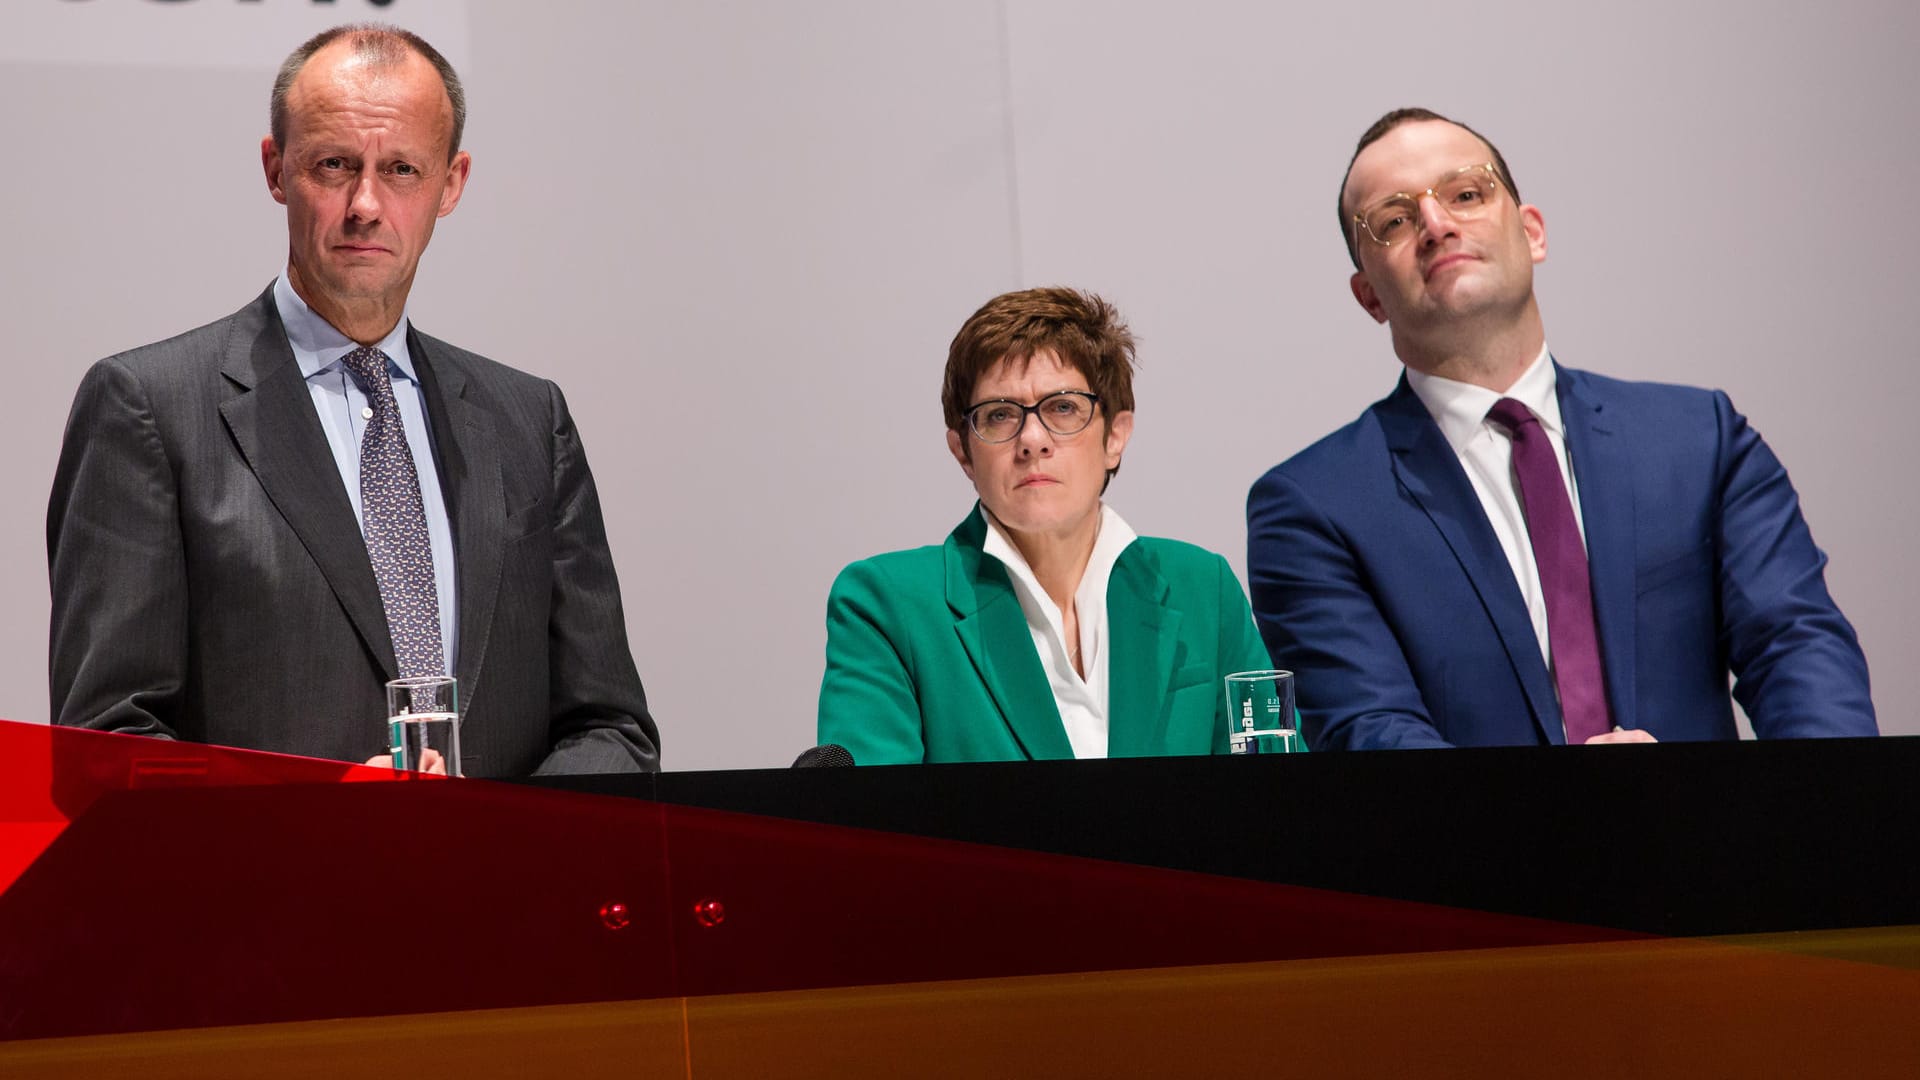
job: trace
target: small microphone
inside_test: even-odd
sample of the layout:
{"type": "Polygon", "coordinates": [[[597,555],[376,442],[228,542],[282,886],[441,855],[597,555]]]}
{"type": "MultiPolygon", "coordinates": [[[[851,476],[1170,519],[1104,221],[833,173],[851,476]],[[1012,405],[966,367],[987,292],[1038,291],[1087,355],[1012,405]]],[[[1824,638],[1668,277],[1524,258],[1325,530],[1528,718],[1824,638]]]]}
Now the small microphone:
{"type": "Polygon", "coordinates": [[[853,766],[855,762],[853,757],[847,749],[837,744],[825,744],[808,749],[797,757],[791,767],[798,768],[833,767],[853,766]]]}

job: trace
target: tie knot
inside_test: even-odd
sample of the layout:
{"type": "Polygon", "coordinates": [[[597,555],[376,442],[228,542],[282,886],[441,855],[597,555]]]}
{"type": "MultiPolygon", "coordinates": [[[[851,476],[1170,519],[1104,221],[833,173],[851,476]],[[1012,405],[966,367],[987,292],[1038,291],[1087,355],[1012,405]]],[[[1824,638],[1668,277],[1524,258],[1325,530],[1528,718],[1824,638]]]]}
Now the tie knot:
{"type": "Polygon", "coordinates": [[[371,346],[362,346],[351,351],[342,358],[342,363],[360,386],[362,391],[370,396],[377,396],[379,388],[390,385],[387,369],[388,357],[382,350],[371,346]]]}
{"type": "Polygon", "coordinates": [[[1488,420],[1506,429],[1510,434],[1519,435],[1524,425],[1531,424],[1538,425],[1538,419],[1525,405],[1513,399],[1503,397],[1489,411],[1487,415],[1488,420]]]}

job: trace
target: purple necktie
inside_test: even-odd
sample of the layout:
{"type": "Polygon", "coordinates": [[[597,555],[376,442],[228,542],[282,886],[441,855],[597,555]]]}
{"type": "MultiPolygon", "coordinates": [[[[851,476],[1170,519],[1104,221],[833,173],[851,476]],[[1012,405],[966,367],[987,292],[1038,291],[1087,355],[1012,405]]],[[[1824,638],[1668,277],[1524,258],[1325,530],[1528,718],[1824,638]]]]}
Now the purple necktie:
{"type": "Polygon", "coordinates": [[[407,441],[387,369],[388,357],[378,348],[362,347],[346,355],[342,361],[368,398],[372,412],[362,438],[360,462],[361,513],[366,545],[383,604],[400,675],[404,677],[446,674],[432,551],[415,463],[407,441]]]}
{"type": "Polygon", "coordinates": [[[1513,467],[1519,483],[1529,535],[1545,600],[1552,667],[1564,718],[1566,743],[1573,746],[1612,729],[1600,660],[1587,557],[1555,451],[1539,421],[1525,405],[1504,397],[1489,410],[1488,419],[1511,433],[1513,467]]]}

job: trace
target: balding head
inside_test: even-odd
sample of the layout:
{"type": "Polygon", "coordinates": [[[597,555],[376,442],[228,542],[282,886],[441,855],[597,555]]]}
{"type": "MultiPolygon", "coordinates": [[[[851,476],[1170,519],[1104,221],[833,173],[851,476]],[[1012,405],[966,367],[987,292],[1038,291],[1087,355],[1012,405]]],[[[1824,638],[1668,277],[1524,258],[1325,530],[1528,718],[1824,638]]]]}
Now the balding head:
{"type": "Polygon", "coordinates": [[[460,149],[467,109],[463,86],[451,64],[429,43],[410,31],[384,24],[362,23],[337,26],[315,35],[290,54],[280,67],[270,97],[270,128],[274,142],[284,147],[288,138],[295,82],[310,60],[321,51],[337,44],[352,51],[356,60],[366,64],[400,66],[416,56],[433,66],[445,91],[450,115],[450,129],[447,152],[449,162],[460,149]]]}

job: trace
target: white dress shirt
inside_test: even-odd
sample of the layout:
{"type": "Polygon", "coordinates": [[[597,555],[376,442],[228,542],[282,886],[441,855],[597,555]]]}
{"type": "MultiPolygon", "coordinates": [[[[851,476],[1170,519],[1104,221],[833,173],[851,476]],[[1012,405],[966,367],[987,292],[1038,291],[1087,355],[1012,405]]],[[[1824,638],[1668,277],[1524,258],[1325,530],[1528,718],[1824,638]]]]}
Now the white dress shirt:
{"type": "Polygon", "coordinates": [[[1584,544],[1584,522],[1555,390],[1555,371],[1544,345],[1538,357],[1504,394],[1478,386],[1407,370],[1408,384],[1435,421],[1466,472],[1511,567],[1535,629],[1542,655],[1552,670],[1546,606],[1512,462],[1512,442],[1506,429],[1485,419],[1488,412],[1502,397],[1519,401],[1537,417],[1554,450],[1584,544]]]}
{"type": "Polygon", "coordinates": [[[1113,565],[1138,536],[1114,511],[1103,503],[1094,547],[1073,599],[1078,619],[1079,654],[1085,677],[1076,670],[1065,643],[1063,613],[1037,580],[1030,566],[990,512],[984,513],[989,525],[982,549],[1006,565],[1076,759],[1108,757],[1109,735],[1109,676],[1105,653],[1109,645],[1107,595],[1113,565]]]}

